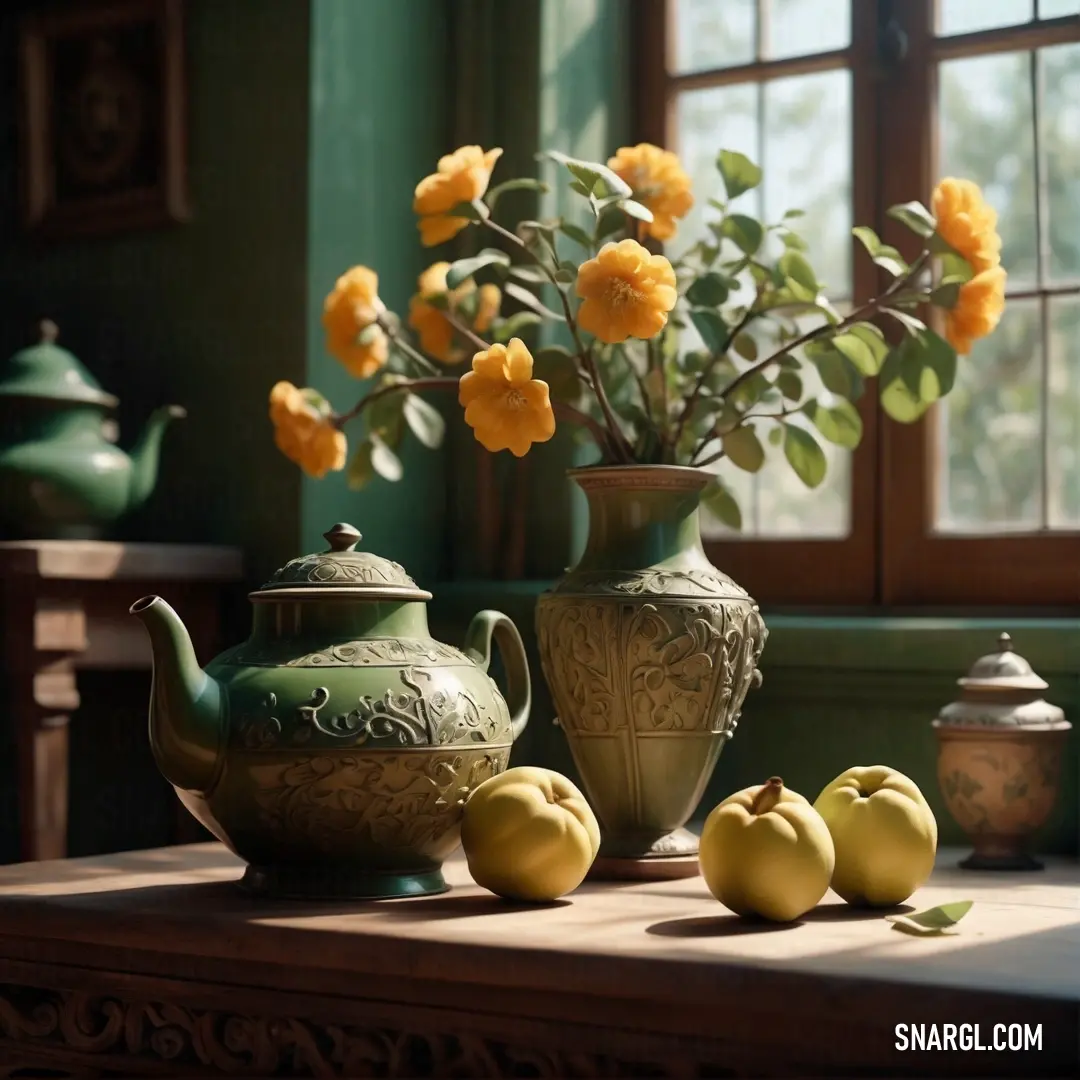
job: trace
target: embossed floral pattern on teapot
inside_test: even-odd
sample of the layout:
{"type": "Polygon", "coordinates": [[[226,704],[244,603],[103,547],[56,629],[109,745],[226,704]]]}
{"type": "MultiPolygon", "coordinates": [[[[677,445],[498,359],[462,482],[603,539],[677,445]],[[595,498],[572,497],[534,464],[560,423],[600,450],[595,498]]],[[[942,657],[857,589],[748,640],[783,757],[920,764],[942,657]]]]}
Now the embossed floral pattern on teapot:
{"type": "Polygon", "coordinates": [[[276,895],[369,898],[434,893],[446,889],[440,865],[458,844],[461,808],[470,790],[506,767],[512,743],[527,724],[531,684],[521,636],[506,615],[486,610],[475,615],[461,649],[433,640],[428,631],[425,593],[397,563],[355,549],[361,534],[342,523],[325,534],[330,550],[292,560],[251,596],[254,612],[252,636],[199,669],[184,625],[161,597],[146,597],[131,607],[150,633],[155,660],[149,734],[157,764],[192,814],[250,864],[242,883],[251,891],[276,895]],[[509,704],[488,673],[493,638],[500,647],[507,678],[509,704]]]}

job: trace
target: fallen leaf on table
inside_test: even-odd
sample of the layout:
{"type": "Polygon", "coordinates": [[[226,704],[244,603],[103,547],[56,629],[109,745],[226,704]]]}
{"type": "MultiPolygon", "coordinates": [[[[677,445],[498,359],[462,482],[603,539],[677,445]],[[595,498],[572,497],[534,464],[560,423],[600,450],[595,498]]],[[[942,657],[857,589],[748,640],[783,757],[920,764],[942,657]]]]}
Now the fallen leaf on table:
{"type": "Polygon", "coordinates": [[[943,933],[957,924],[967,913],[973,905],[973,901],[967,900],[940,905],[914,914],[894,915],[886,916],[887,920],[892,922],[895,929],[915,935],[931,935],[943,933]]]}

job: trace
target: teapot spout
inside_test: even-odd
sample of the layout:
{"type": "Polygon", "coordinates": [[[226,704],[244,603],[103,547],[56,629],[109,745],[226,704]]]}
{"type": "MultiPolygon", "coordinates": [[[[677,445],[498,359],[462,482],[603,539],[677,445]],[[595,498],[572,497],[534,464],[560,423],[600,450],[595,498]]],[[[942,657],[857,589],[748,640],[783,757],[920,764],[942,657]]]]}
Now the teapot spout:
{"type": "Polygon", "coordinates": [[[219,684],[199,667],[189,635],[183,623],[172,607],[158,596],[147,596],[133,604],[129,611],[142,621],[150,637],[153,656],[153,671],[149,721],[151,747],[158,767],[167,780],[177,788],[202,794],[207,793],[216,781],[221,759],[221,744],[225,723],[222,713],[224,696],[219,684]]]}
{"type": "Polygon", "coordinates": [[[134,510],[141,506],[153,491],[157,481],[161,443],[164,432],[172,420],[185,418],[187,411],[180,406],[172,405],[159,408],[152,413],[138,441],[129,454],[132,466],[127,510],[134,510]]]}

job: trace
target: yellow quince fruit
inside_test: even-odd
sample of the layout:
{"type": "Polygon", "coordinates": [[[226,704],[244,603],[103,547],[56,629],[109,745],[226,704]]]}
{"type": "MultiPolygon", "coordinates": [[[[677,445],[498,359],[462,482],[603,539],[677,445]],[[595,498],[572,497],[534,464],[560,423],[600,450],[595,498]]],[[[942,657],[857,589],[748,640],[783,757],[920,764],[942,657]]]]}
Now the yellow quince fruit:
{"type": "Polygon", "coordinates": [[[731,795],[712,810],[705,823],[699,845],[699,862],[702,875],[713,897],[739,915],[757,915],[779,922],[793,921],[815,906],[827,892],[834,865],[833,843],[824,821],[803,796],[785,787],[779,777],[771,777],[766,784],[750,787],[731,795]]]}
{"type": "Polygon", "coordinates": [[[832,834],[837,859],[831,886],[847,902],[855,905],[889,907],[903,903],[928,879],[934,865],[938,833],[936,819],[917,785],[909,778],[887,766],[851,767],[824,788],[814,804],[832,834]]]}
{"type": "Polygon", "coordinates": [[[553,901],[578,887],[594,861],[601,842],[597,819],[579,789],[566,777],[554,771],[533,767],[516,767],[481,783],[467,799],[463,814],[462,843],[472,877],[477,884],[505,898],[536,902],[553,901]]]}

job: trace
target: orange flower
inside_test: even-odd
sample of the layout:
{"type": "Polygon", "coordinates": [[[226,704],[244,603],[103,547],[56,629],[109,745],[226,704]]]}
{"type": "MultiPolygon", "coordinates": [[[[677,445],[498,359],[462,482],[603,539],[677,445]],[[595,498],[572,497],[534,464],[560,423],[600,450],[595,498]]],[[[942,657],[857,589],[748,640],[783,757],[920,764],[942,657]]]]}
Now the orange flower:
{"type": "Polygon", "coordinates": [[[284,455],[297,464],[310,476],[321,479],[329,471],[339,471],[344,467],[347,454],[347,438],[333,423],[326,405],[321,397],[313,392],[299,389],[289,382],[280,380],[271,390],[269,398],[269,415],[275,429],[275,443],[284,455]]]}
{"type": "Polygon", "coordinates": [[[690,188],[690,180],[675,154],[648,143],[642,143],[632,147],[621,147],[607,165],[633,189],[635,199],[652,211],[655,220],[645,226],[647,233],[661,242],[671,239],[676,234],[676,220],[685,216],[692,208],[694,200],[690,188]]]}
{"type": "Polygon", "coordinates": [[[409,324],[418,334],[422,350],[443,364],[456,364],[463,359],[465,352],[455,341],[453,328],[442,311],[428,301],[445,294],[449,310],[478,333],[484,333],[497,315],[501,304],[501,290],[493,284],[484,284],[478,291],[472,279],[468,279],[455,289],[448,292],[446,278],[450,263],[438,261],[422,273],[418,281],[418,293],[410,299],[409,324]],[[473,311],[471,319],[466,315],[466,310],[473,311]]]}
{"type": "Polygon", "coordinates": [[[938,234],[970,264],[975,275],[1000,263],[1001,238],[997,231],[997,213],[985,200],[979,187],[969,180],[948,177],[941,180],[934,190],[932,198],[932,211],[936,219],[938,234]]]}
{"type": "Polygon", "coordinates": [[[465,422],[473,428],[476,439],[491,453],[509,449],[516,457],[524,457],[533,443],[549,441],[555,430],[555,419],[546,382],[532,378],[533,357],[520,338],[512,338],[508,345],[496,344],[474,355],[471,370],[462,376],[459,382],[459,403],[465,407],[465,422]]]}
{"type": "Polygon", "coordinates": [[[968,355],[975,340],[988,336],[997,326],[1005,306],[1006,272],[999,266],[993,266],[979,272],[969,281],[960,287],[955,305],[945,313],[945,338],[959,355],[968,355]]]}
{"type": "Polygon", "coordinates": [[[325,301],[322,320],[327,336],[327,349],[350,373],[359,378],[369,378],[385,364],[388,356],[388,339],[376,321],[385,308],[378,296],[378,278],[375,272],[364,266],[355,266],[340,277],[325,301]]]}
{"type": "Polygon", "coordinates": [[[501,148],[494,148],[486,152],[478,145],[460,147],[452,154],[440,158],[436,172],[424,178],[415,189],[413,209],[420,217],[418,224],[423,247],[431,247],[447,241],[469,224],[469,219],[449,215],[449,211],[459,203],[470,202],[482,197],[486,192],[495,163],[503,152],[501,148]]]}
{"type": "Polygon", "coordinates": [[[577,295],[583,299],[577,318],[579,326],[606,343],[620,343],[631,337],[646,339],[653,337],[665,327],[668,313],[674,308],[677,298],[675,272],[666,257],[652,254],[636,241],[628,239],[617,243],[605,243],[596,257],[585,262],[579,268],[576,286],[577,295]]]}

